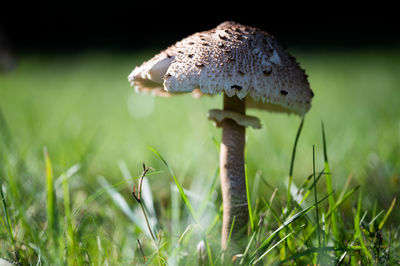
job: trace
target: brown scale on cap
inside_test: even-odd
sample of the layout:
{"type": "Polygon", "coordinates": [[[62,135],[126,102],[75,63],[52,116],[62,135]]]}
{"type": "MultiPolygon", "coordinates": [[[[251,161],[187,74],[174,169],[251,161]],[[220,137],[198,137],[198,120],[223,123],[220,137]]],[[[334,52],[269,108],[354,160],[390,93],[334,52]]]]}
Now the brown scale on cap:
{"type": "Polygon", "coordinates": [[[302,116],[310,110],[313,93],[310,88],[304,70],[300,67],[295,58],[291,55],[268,33],[257,28],[242,25],[234,22],[229,21],[221,24],[211,30],[193,34],[171,46],[137,68],[129,76],[129,80],[136,90],[146,92],[156,88],[155,92],[163,91],[163,95],[177,93],[190,92],[197,88],[204,94],[220,94],[224,92],[230,97],[236,96],[241,99],[245,98],[247,107],[279,112],[294,113],[302,116]],[[168,79],[163,78],[168,71],[168,79]]]}

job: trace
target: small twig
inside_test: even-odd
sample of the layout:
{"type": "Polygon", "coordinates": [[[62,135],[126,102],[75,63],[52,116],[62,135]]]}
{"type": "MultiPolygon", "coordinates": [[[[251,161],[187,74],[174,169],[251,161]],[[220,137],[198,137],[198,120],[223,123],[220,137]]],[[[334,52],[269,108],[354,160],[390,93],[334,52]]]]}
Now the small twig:
{"type": "Polygon", "coordinates": [[[132,194],[136,200],[139,204],[141,208],[144,215],[147,226],[151,236],[154,242],[157,244],[157,242],[151,229],[151,228],[146,212],[141,200],[141,192],[142,188],[143,180],[145,176],[150,169],[150,167],[146,167],[144,163],[143,164],[143,171],[140,177],[138,189],[137,194],[136,193],[136,189],[135,185],[134,185],[132,194]]]}
{"type": "Polygon", "coordinates": [[[138,203],[140,203],[140,199],[136,196],[136,187],[134,184],[133,189],[133,190],[132,194],[134,198],[135,198],[138,203]]]}
{"type": "Polygon", "coordinates": [[[137,240],[138,246],[140,251],[141,251],[143,258],[146,263],[146,260],[147,262],[146,257],[143,250],[140,242],[138,238],[137,240]]]}
{"type": "Polygon", "coordinates": [[[275,197],[277,193],[278,189],[279,188],[275,187],[269,201],[270,204],[272,204],[272,202],[275,197]]]}
{"type": "Polygon", "coordinates": [[[150,169],[150,167],[147,167],[147,169],[144,163],[143,164],[143,171],[140,178],[139,183],[138,191],[136,195],[136,186],[134,185],[132,194],[134,197],[138,202],[139,203],[141,203],[141,192],[143,181],[144,178],[147,173],[150,169]]]}

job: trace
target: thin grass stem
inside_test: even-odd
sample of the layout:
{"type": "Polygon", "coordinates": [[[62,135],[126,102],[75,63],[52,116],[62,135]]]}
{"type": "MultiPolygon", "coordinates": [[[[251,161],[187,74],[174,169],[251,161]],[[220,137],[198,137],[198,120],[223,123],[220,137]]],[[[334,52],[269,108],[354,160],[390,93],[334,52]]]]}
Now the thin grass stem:
{"type": "Polygon", "coordinates": [[[383,227],[385,223],[391,212],[392,212],[396,202],[396,197],[394,197],[390,206],[384,217],[380,223],[378,227],[378,228],[380,231],[383,227]]]}
{"type": "Polygon", "coordinates": [[[287,212],[290,208],[292,200],[291,193],[291,185],[293,181],[293,173],[295,157],[297,146],[298,141],[303,127],[304,122],[304,118],[302,118],[302,119],[297,132],[296,135],[294,144],[292,152],[291,160],[289,172],[288,188],[287,197],[287,212]]]}
{"type": "Polygon", "coordinates": [[[248,179],[247,164],[245,164],[245,176],[246,194],[248,206],[249,220],[249,221],[251,228],[252,231],[254,231],[254,228],[253,215],[251,202],[250,191],[248,179]]]}
{"type": "MultiPolygon", "coordinates": [[[[322,132],[323,143],[324,165],[324,169],[326,181],[326,185],[327,193],[332,193],[331,197],[328,200],[329,206],[329,210],[333,209],[335,205],[335,194],[333,193],[333,189],[331,175],[330,169],[328,161],[327,150],[326,140],[326,136],[323,122],[321,122],[322,132]]],[[[330,219],[326,219],[326,225],[325,223],[326,229],[330,223],[329,232],[332,227],[332,230],[334,237],[338,239],[339,238],[338,231],[337,221],[337,217],[336,213],[332,213],[332,215],[328,218],[330,219]]]]}
{"type": "MultiPolygon", "coordinates": [[[[318,202],[317,193],[317,189],[315,175],[315,147],[313,144],[313,171],[314,189],[314,198],[316,204],[318,202]]],[[[318,243],[318,247],[321,247],[321,241],[319,225],[319,217],[318,206],[316,206],[316,215],[317,229],[318,243]]]]}
{"type": "Polygon", "coordinates": [[[11,220],[9,216],[7,203],[6,200],[3,190],[3,187],[1,182],[0,184],[0,188],[1,198],[3,209],[3,210],[5,217],[5,225],[7,229],[7,231],[12,242],[12,245],[14,250],[14,254],[17,264],[20,265],[20,260],[19,249],[17,248],[16,241],[14,237],[13,231],[11,223],[11,220]]]}

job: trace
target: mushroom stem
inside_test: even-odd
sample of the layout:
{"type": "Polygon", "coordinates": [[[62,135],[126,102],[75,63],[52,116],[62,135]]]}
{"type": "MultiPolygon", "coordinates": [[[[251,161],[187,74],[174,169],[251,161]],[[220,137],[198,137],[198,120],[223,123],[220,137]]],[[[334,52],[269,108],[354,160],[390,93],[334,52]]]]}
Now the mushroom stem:
{"type": "MultiPolygon", "coordinates": [[[[222,138],[220,152],[220,173],[223,204],[223,212],[222,239],[221,243],[223,251],[228,248],[228,240],[230,233],[233,220],[234,224],[229,245],[229,251],[238,251],[241,245],[248,220],[248,207],[246,191],[244,157],[245,135],[245,127],[238,125],[233,119],[225,119],[221,122],[222,132],[222,138]]],[[[235,96],[231,97],[224,94],[224,110],[229,110],[245,115],[245,101],[235,96]]]]}

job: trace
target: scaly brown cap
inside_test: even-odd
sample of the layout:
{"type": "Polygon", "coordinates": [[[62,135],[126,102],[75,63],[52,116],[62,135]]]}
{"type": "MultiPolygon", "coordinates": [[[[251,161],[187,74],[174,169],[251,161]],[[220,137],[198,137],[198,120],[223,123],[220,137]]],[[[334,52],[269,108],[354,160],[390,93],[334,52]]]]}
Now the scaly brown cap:
{"type": "Polygon", "coordinates": [[[308,82],[306,74],[293,57],[279,44],[275,38],[266,32],[256,28],[243,25],[229,21],[221,24],[212,30],[196,33],[182,40],[171,46],[140,66],[135,68],[128,78],[137,91],[144,92],[151,91],[157,95],[168,96],[173,93],[181,93],[197,91],[201,94],[220,94],[224,92],[230,97],[236,95],[241,99],[245,98],[247,107],[279,112],[294,113],[303,116],[310,108],[313,95],[308,82]]]}

